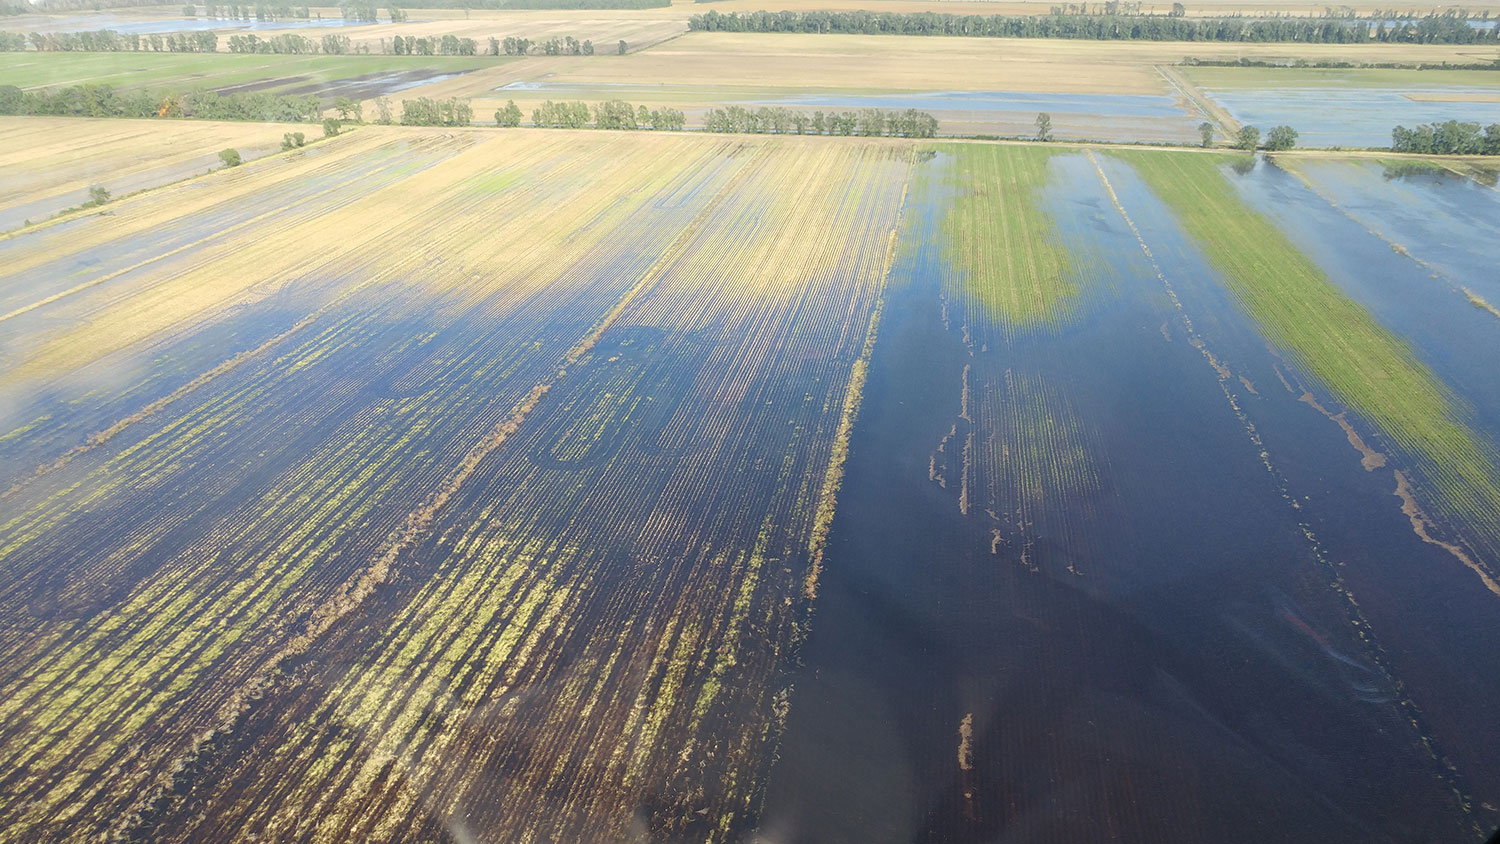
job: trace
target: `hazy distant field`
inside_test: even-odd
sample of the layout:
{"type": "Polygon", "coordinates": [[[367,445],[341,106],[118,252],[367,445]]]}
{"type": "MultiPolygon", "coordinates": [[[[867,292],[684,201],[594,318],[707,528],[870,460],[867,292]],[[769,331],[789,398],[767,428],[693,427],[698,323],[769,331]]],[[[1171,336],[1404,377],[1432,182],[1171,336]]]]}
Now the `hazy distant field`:
{"type": "Polygon", "coordinates": [[[116,196],[169,183],[222,165],[217,153],[224,148],[236,148],[246,161],[277,149],[287,126],[249,123],[122,121],[102,123],[66,118],[0,118],[0,210],[0,232],[15,228],[27,220],[38,222],[65,208],[79,205],[89,198],[87,190],[92,184],[102,186],[116,196]]]}
{"type": "Polygon", "coordinates": [[[0,74],[6,83],[24,87],[75,85],[85,83],[106,84],[122,88],[144,88],[176,91],[256,85],[257,89],[283,93],[289,89],[364,75],[416,69],[455,73],[482,67],[491,69],[507,60],[475,57],[424,57],[419,66],[407,57],[372,55],[333,56],[303,55],[215,54],[123,52],[119,53],[0,52],[0,74]]]}

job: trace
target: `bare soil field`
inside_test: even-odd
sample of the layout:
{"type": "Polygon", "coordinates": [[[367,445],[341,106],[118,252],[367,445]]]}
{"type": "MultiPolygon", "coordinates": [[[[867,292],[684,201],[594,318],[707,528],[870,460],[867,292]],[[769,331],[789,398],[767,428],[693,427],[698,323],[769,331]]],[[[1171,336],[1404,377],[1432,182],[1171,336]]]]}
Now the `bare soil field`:
{"type": "Polygon", "coordinates": [[[0,117],[0,169],[6,176],[0,183],[0,233],[19,227],[27,221],[38,222],[88,199],[88,187],[100,184],[116,196],[167,184],[220,165],[218,151],[235,147],[245,161],[278,150],[282,132],[294,127],[253,123],[122,120],[102,122],[68,118],[0,117]]]}

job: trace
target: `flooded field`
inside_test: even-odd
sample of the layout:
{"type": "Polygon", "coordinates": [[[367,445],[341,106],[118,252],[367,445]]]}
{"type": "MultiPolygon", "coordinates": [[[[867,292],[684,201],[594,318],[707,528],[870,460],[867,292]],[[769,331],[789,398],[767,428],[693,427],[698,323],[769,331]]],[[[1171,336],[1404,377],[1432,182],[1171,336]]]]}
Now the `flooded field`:
{"type": "MultiPolygon", "coordinates": [[[[1415,481],[1430,464],[1338,398],[1353,392],[1304,339],[1275,331],[1278,315],[1261,308],[1255,264],[1278,250],[1279,228],[1260,221],[1249,264],[1226,258],[1233,246],[1189,225],[1194,214],[1233,233],[1232,217],[1192,210],[1170,174],[1195,162],[1191,154],[1091,155],[949,147],[918,169],[822,581],[777,767],[771,771],[763,820],[768,841],[1475,841],[1497,822],[1500,744],[1488,701],[1495,693],[1495,509],[1441,520],[1426,509],[1450,506],[1437,481],[1415,481]]],[[[1207,155],[1189,182],[1212,196],[1242,192],[1259,208],[1255,182],[1286,176],[1256,168],[1242,176],[1207,155]]],[[[1492,479],[1497,426],[1456,406],[1441,415],[1462,420],[1492,479]]],[[[1315,194],[1282,209],[1275,222],[1291,231],[1323,224],[1315,194]]],[[[1401,342],[1382,324],[1364,340],[1339,335],[1349,352],[1400,355],[1401,342]]],[[[1341,301],[1345,274],[1318,257],[1307,279],[1341,301]]],[[[1471,356],[1494,362],[1500,337],[1492,325],[1471,356]]],[[[1288,297],[1290,315],[1314,322],[1313,304],[1288,297]]],[[[1421,375],[1440,386],[1449,371],[1433,366],[1421,375]]]]}
{"type": "Polygon", "coordinates": [[[1205,92],[1243,125],[1256,125],[1264,130],[1275,125],[1290,125],[1299,132],[1298,145],[1309,147],[1390,148],[1392,129],[1397,125],[1414,125],[1452,120],[1485,124],[1500,122],[1500,84],[1493,86],[1448,86],[1428,88],[1330,87],[1215,87],[1204,85],[1205,92]]]}
{"type": "Polygon", "coordinates": [[[1500,353],[1500,320],[1463,294],[1495,243],[1492,187],[1330,159],[1278,163],[1215,153],[882,140],[367,127],[326,142],[0,242],[0,840],[304,841],[1117,842],[1472,842],[1500,820],[1500,581],[1500,393],[1488,373],[1500,353]]]}

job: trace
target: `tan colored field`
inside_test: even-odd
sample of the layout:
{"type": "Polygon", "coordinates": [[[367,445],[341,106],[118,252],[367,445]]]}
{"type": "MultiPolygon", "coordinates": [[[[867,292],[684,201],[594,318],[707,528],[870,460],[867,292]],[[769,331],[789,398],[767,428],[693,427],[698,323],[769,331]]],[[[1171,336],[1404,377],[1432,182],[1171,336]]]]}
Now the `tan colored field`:
{"type": "Polygon", "coordinates": [[[1489,93],[1475,92],[1422,92],[1403,94],[1406,98],[1416,102],[1500,102],[1500,92],[1489,93]]]}
{"type": "Polygon", "coordinates": [[[0,117],[0,183],[0,233],[20,226],[28,219],[36,223],[87,199],[90,185],[102,185],[116,197],[175,181],[220,165],[218,151],[235,147],[246,161],[278,149],[283,132],[293,127],[253,123],[121,120],[103,122],[64,118],[28,118],[0,117]]]}
{"type": "MultiPolygon", "coordinates": [[[[625,40],[632,50],[652,45],[687,31],[686,16],[673,14],[671,9],[655,10],[557,11],[548,10],[503,12],[476,11],[467,16],[457,10],[411,10],[408,22],[345,27],[332,30],[326,27],[293,28],[277,30],[272,34],[296,33],[317,41],[330,32],[349,36],[355,45],[366,45],[373,52],[383,52],[393,36],[439,37],[449,35],[472,38],[479,42],[481,51],[486,49],[488,38],[524,37],[535,42],[571,36],[579,40],[592,40],[599,53],[615,54],[618,40],[625,40]]],[[[237,30],[221,30],[221,49],[227,49],[227,38],[237,30]]],[[[328,10],[335,17],[338,10],[328,10]]]]}

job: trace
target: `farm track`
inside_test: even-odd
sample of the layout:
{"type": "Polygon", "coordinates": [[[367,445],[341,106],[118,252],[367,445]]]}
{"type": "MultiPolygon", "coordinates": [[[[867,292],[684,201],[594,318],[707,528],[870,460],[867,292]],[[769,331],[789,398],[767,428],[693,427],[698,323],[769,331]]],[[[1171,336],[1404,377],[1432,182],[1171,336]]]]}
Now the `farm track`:
{"type": "MultiPolygon", "coordinates": [[[[280,799],[223,800],[184,835],[196,841],[255,826],[294,838],[342,840],[363,830],[420,840],[425,819],[481,798],[484,771],[518,765],[510,794],[464,821],[481,830],[622,829],[662,776],[685,786],[650,812],[654,825],[711,824],[720,836],[753,809],[755,779],[721,780],[724,769],[758,771],[778,662],[788,643],[812,517],[848,382],[879,287],[905,167],[903,147],[647,138],[627,144],[569,133],[458,144],[433,160],[380,183],[306,225],[250,216],[237,237],[257,246],[179,271],[169,259],[120,277],[139,294],[114,293],[57,346],[84,344],[98,325],[138,318],[137,302],[215,275],[236,277],[219,298],[166,314],[135,342],[164,346],[288,263],[302,270],[280,284],[308,309],[241,358],[205,360],[191,389],[103,427],[109,435],[9,498],[0,536],[1,757],[6,761],[0,839],[61,840],[89,831],[147,829],[176,810],[176,788],[208,790],[189,764],[233,727],[247,757],[217,757],[226,774],[280,799]],[[469,712],[516,708],[503,740],[477,741],[469,712]],[[565,784],[575,803],[546,820],[523,808],[565,784]],[[458,696],[454,717],[433,731],[434,689],[458,696]],[[535,689],[522,699],[504,696],[521,682],[535,689]],[[832,244],[828,231],[860,232],[832,244]],[[531,459],[550,450],[564,465],[531,459]],[[286,706],[254,708],[267,695],[286,706]]],[[[109,357],[110,351],[33,365],[47,373],[109,357]]],[[[340,157],[380,156],[380,143],[343,146],[340,157]]],[[[267,182],[299,164],[286,159],[261,168],[267,182]]],[[[110,238],[92,219],[80,234],[110,238]]]]}

